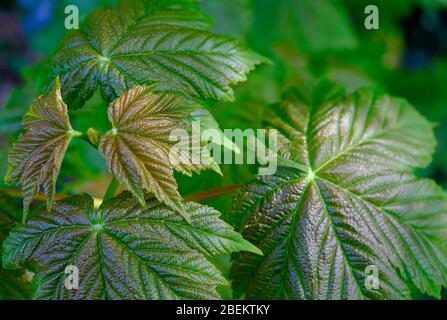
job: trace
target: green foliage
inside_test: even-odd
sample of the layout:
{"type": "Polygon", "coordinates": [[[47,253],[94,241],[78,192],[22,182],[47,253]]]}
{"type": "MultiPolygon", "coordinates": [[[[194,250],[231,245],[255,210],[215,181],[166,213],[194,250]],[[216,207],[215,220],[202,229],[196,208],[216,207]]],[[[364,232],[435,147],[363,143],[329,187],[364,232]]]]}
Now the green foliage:
{"type": "Polygon", "coordinates": [[[243,253],[237,256],[232,272],[236,295],[245,293],[247,298],[270,299],[284,298],[293,299],[401,299],[410,297],[410,284],[414,283],[418,290],[439,298],[441,287],[447,285],[447,251],[444,244],[447,239],[447,195],[432,181],[416,177],[413,173],[414,169],[424,167],[430,163],[435,144],[431,124],[420,115],[404,100],[393,98],[373,90],[361,90],[346,97],[339,95],[326,101],[320,97],[331,97],[338,89],[324,84],[318,86],[312,94],[297,91],[289,93],[281,104],[274,106],[266,117],[268,124],[280,131],[279,153],[307,169],[282,168],[274,175],[260,178],[245,187],[235,199],[227,218],[250,241],[264,251],[263,257],[243,253]],[[379,271],[380,290],[374,290],[366,287],[365,271],[368,266],[375,266],[379,271]]]}
{"type": "Polygon", "coordinates": [[[183,215],[189,221],[189,217],[182,206],[182,198],[177,189],[177,185],[174,176],[174,169],[187,174],[200,171],[203,167],[192,162],[191,155],[182,153],[178,162],[170,162],[170,151],[174,142],[170,139],[170,135],[177,129],[188,128],[186,119],[193,108],[172,94],[164,93],[154,93],[152,87],[137,86],[122,95],[111,104],[108,110],[109,119],[113,127],[100,141],[99,149],[104,156],[110,170],[122,184],[126,185],[129,190],[139,199],[140,203],[144,206],[144,190],[150,190],[161,201],[167,204],[183,215]]]}
{"type": "MultiPolygon", "coordinates": [[[[261,254],[260,250],[247,242],[226,223],[218,219],[219,211],[189,202],[185,204],[177,189],[174,170],[189,176],[209,167],[220,174],[220,169],[205,152],[209,161],[207,165],[192,163],[191,154],[180,153],[178,162],[171,162],[170,155],[173,144],[169,136],[177,129],[190,130],[190,122],[200,119],[204,128],[219,128],[211,114],[193,102],[194,97],[230,100],[234,97],[230,85],[245,80],[246,74],[264,59],[229,37],[215,35],[207,31],[210,21],[196,6],[196,0],[172,0],[148,2],[123,0],[118,8],[99,9],[87,18],[87,30],[69,32],[52,61],[53,85],[47,96],[36,99],[24,117],[25,132],[19,136],[10,155],[6,181],[20,183],[23,189],[23,225],[8,231],[15,223],[1,226],[8,238],[3,245],[2,264],[13,271],[0,270],[2,279],[1,294],[10,298],[19,297],[22,267],[35,271],[33,298],[76,299],[169,299],[219,298],[215,286],[227,284],[225,279],[209,260],[213,257],[243,250],[261,254]],[[73,136],[78,136],[87,141],[104,156],[110,171],[137,197],[137,201],[127,192],[113,198],[118,185],[114,179],[106,192],[104,204],[97,211],[90,196],[76,196],[56,202],[53,206],[57,179],[65,153],[73,136]],[[70,123],[66,100],[72,109],[82,105],[97,91],[98,83],[106,102],[113,100],[106,111],[113,129],[94,128],[89,125],[97,125],[84,113],[80,121],[76,114],[71,114],[85,133],[74,131],[70,123]],[[42,210],[26,221],[30,204],[41,186],[47,199],[47,212],[42,210]],[[80,289],[73,291],[66,287],[66,266],[78,266],[82,278],[80,289]]],[[[232,143],[223,138],[221,144],[232,148],[232,143]]],[[[209,142],[199,139],[200,150],[209,142]]]]}
{"type": "Polygon", "coordinates": [[[230,85],[246,80],[246,74],[265,59],[246,48],[238,42],[229,37],[217,35],[207,31],[211,21],[189,1],[158,1],[147,4],[142,0],[132,1],[123,0],[118,8],[110,9],[100,9],[92,13],[88,18],[83,29],[70,32],[64,39],[52,60],[52,73],[61,77],[63,98],[71,108],[80,107],[96,90],[99,84],[104,96],[110,101],[115,99],[123,92],[138,84],[159,83],[159,90],[180,92],[188,96],[213,99],[234,100],[233,93],[230,85]]]}
{"type": "MultiPolygon", "coordinates": [[[[444,0],[373,1],[361,0],[136,0],[63,1],[57,3],[53,23],[42,31],[37,31],[26,44],[49,60],[21,70],[22,85],[14,90],[0,112],[0,175],[4,175],[9,156],[9,181],[23,186],[24,206],[20,206],[20,193],[13,189],[0,193],[0,252],[4,268],[0,268],[0,299],[218,299],[245,298],[336,299],[439,298],[442,287],[447,286],[447,196],[429,177],[446,186],[447,95],[444,89],[447,69],[443,56],[429,49],[428,64],[418,69],[407,65],[406,55],[411,52],[407,37],[412,28],[402,28],[401,23],[419,8],[426,13],[423,24],[435,29],[440,23],[429,18],[446,4],[444,0]],[[280,134],[278,155],[283,164],[274,175],[255,178],[257,165],[204,165],[189,162],[192,153],[214,142],[236,151],[235,144],[223,135],[220,128],[266,128],[276,128],[280,134]],[[174,144],[168,136],[178,129],[190,130],[192,121],[201,120],[201,129],[220,129],[221,141],[196,141],[190,147],[191,154],[177,154],[178,162],[171,162],[168,156],[174,144]],[[81,29],[68,32],[56,48],[51,44],[63,34],[64,8],[68,3],[80,7],[81,29]],[[363,26],[364,8],[373,3],[380,7],[380,30],[368,31],[363,26]],[[65,268],[71,264],[80,268],[80,290],[67,290],[65,268]],[[378,267],[379,290],[366,288],[368,266],[378,267]],[[52,205],[56,190],[57,199],[88,191],[90,195],[69,197],[52,205]],[[21,121],[23,113],[25,130],[11,150],[7,150],[22,130],[21,121]],[[72,127],[83,133],[80,139],[71,139],[72,127]],[[223,223],[218,214],[230,206],[223,223]],[[274,64],[254,69],[256,65],[272,60],[274,64]],[[49,210],[37,209],[46,198],[49,210]],[[21,224],[34,197],[27,222],[21,224]],[[281,94],[291,87],[298,87],[289,91],[281,102],[281,94]],[[241,193],[232,198],[237,189],[244,185],[241,193]],[[213,209],[188,200],[209,204],[213,209]],[[130,190],[115,197],[123,188],[130,190]],[[408,102],[391,96],[404,96],[408,102]],[[382,89],[359,89],[366,86],[382,89]],[[434,154],[437,139],[439,151],[434,154]]],[[[200,155],[212,161],[209,153],[200,155]]]]}
{"type": "Polygon", "coordinates": [[[219,298],[215,289],[218,284],[225,284],[225,280],[220,273],[207,259],[212,256],[227,254],[235,251],[246,250],[260,254],[259,250],[247,242],[227,224],[218,219],[219,213],[215,210],[193,203],[185,203],[185,209],[192,220],[191,224],[184,221],[173,211],[151,197],[146,198],[147,207],[143,207],[126,191],[119,196],[103,204],[97,212],[93,207],[93,200],[87,195],[73,197],[56,203],[51,213],[42,212],[30,218],[26,226],[15,228],[4,245],[3,265],[8,268],[15,268],[33,261],[36,265],[38,279],[33,280],[38,284],[34,297],[40,299],[202,299],[219,298]],[[78,290],[68,290],[65,286],[65,268],[70,265],[79,267],[80,281],[78,290]]]}

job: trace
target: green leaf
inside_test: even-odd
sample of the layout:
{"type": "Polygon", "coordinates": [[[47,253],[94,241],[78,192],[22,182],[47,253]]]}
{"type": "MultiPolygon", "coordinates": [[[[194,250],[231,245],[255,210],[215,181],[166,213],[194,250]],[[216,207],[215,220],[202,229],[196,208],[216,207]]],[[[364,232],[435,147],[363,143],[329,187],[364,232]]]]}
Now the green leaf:
{"type": "Polygon", "coordinates": [[[152,87],[138,86],[124,93],[109,106],[108,115],[113,127],[101,140],[99,147],[107,162],[108,167],[120,183],[124,184],[139,200],[144,206],[144,190],[154,193],[158,200],[165,203],[189,220],[182,203],[182,198],[178,191],[177,185],[174,175],[174,170],[188,174],[209,168],[201,163],[194,163],[191,149],[186,150],[179,148],[179,151],[183,151],[175,161],[171,161],[171,149],[176,143],[174,133],[178,130],[183,130],[185,136],[189,131],[189,116],[193,107],[173,94],[165,93],[154,93],[152,87]]]}
{"type": "Polygon", "coordinates": [[[191,122],[199,122],[201,131],[211,130],[215,130],[219,132],[219,138],[211,141],[205,141],[210,142],[225,148],[226,149],[233,151],[236,153],[240,153],[241,152],[238,146],[232,141],[228,138],[220,128],[218,123],[211,113],[205,109],[196,109],[191,114],[191,122]]]}
{"type": "Polygon", "coordinates": [[[52,205],[55,192],[55,185],[65,153],[72,137],[80,135],[80,133],[73,130],[70,124],[66,105],[61,97],[59,80],[56,78],[53,88],[46,97],[40,97],[35,100],[23,118],[23,124],[25,132],[21,134],[13,147],[8,159],[8,170],[5,179],[6,181],[18,183],[22,185],[24,210],[23,219],[25,220],[32,200],[42,186],[47,198],[47,207],[50,212],[52,205]]]}
{"type": "Polygon", "coordinates": [[[194,97],[224,100],[234,100],[231,85],[246,80],[246,74],[265,59],[254,53],[232,38],[214,34],[207,30],[210,26],[210,19],[203,14],[192,1],[150,1],[148,5],[143,1],[123,0],[117,8],[95,10],[88,18],[83,28],[72,31],[63,39],[59,49],[52,60],[52,74],[60,76],[63,90],[63,97],[70,107],[79,107],[100,87],[105,97],[111,102],[123,92],[139,84],[151,84],[156,82],[160,84],[159,89],[165,91],[172,91],[194,97]]]}
{"type": "MultiPolygon", "coordinates": [[[[23,270],[11,271],[4,270],[0,265],[0,300],[11,300],[26,299],[30,297],[30,283],[26,283],[23,270]]],[[[16,225],[20,218],[21,212],[20,206],[16,204],[14,200],[3,191],[0,191],[0,258],[1,256],[1,245],[11,229],[16,225]]]]}
{"type": "Polygon", "coordinates": [[[17,268],[21,265],[33,262],[37,265],[37,278],[36,283],[40,284],[35,293],[36,299],[202,299],[219,298],[215,287],[226,282],[220,273],[208,260],[212,256],[228,254],[235,251],[244,250],[260,253],[259,249],[247,242],[227,224],[219,219],[219,214],[216,210],[194,203],[185,203],[185,209],[191,217],[192,223],[187,223],[173,211],[153,198],[146,198],[147,206],[143,208],[127,191],[119,196],[103,204],[99,211],[94,211],[92,199],[86,195],[69,198],[55,203],[52,214],[44,212],[31,217],[26,225],[13,230],[4,244],[3,265],[8,268],[17,268]],[[66,277],[65,270],[68,265],[79,267],[79,290],[69,290],[64,286],[66,277]]]}
{"type": "Polygon", "coordinates": [[[290,22],[296,23],[290,27],[296,31],[296,35],[297,43],[304,49],[313,52],[324,50],[347,50],[355,48],[357,41],[353,27],[348,14],[343,6],[336,0],[322,0],[318,1],[292,1],[289,8],[283,8],[288,11],[292,18],[290,22]]]}
{"type": "MultiPolygon", "coordinates": [[[[287,50],[287,56],[282,55],[282,59],[274,62],[277,68],[277,64],[284,67],[293,68],[301,60],[302,53],[307,53],[309,58],[315,57],[321,64],[326,55],[318,55],[325,52],[332,57],[337,50],[345,54],[358,47],[358,42],[356,31],[363,27],[363,12],[366,6],[372,3],[367,2],[364,6],[350,12],[346,9],[346,5],[342,4],[340,0],[320,0],[316,1],[296,0],[282,0],[278,1],[260,0],[251,0],[254,13],[254,25],[249,36],[251,46],[263,53],[273,57],[282,51],[287,50]],[[360,15],[361,27],[356,19],[356,25],[354,30],[353,15],[360,15]],[[284,64],[290,57],[294,58],[292,64],[284,64]],[[300,52],[299,56],[292,55],[294,49],[300,52]]],[[[305,72],[307,67],[300,66],[300,72],[305,72]]],[[[357,3],[361,0],[350,0],[357,3]]],[[[382,19],[382,5],[380,13],[382,19]]]]}
{"type": "Polygon", "coordinates": [[[432,125],[403,100],[390,97],[374,90],[361,90],[348,97],[334,97],[329,86],[322,91],[320,85],[313,96],[291,92],[280,105],[275,106],[267,116],[267,122],[280,130],[280,153],[295,162],[307,166],[307,171],[284,167],[279,169],[275,175],[262,177],[245,187],[235,199],[227,218],[246,239],[259,247],[264,253],[263,257],[243,253],[237,256],[232,272],[236,296],[245,293],[249,299],[395,299],[410,298],[410,288],[413,283],[422,292],[439,298],[441,287],[447,286],[447,195],[432,181],[418,178],[413,173],[414,169],[428,166],[435,146],[432,125]],[[378,271],[379,289],[368,287],[368,268],[378,271]],[[325,93],[333,99],[324,103],[317,98],[325,93]]]}

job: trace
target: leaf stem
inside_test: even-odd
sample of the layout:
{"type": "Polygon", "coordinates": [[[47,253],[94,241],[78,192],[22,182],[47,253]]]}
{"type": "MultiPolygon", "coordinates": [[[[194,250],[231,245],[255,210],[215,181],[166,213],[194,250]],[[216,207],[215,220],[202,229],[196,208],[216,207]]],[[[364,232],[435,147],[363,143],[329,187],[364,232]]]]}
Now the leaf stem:
{"type": "Polygon", "coordinates": [[[89,128],[86,133],[78,132],[79,134],[74,136],[87,142],[96,150],[98,150],[98,148],[100,141],[101,137],[98,131],[94,128],[89,128]]]}
{"type": "MultiPolygon", "coordinates": [[[[184,201],[191,201],[198,202],[213,199],[227,195],[232,193],[240,189],[244,184],[239,184],[237,185],[228,186],[226,187],[213,189],[191,194],[184,197],[184,201]]],[[[113,178],[110,183],[103,198],[103,202],[109,200],[114,197],[119,186],[120,185],[116,178],[113,178]]],[[[10,195],[15,198],[22,198],[22,194],[21,190],[15,189],[5,189],[4,191],[10,195]]],[[[35,195],[35,200],[42,201],[46,201],[46,196],[40,192],[35,195]]],[[[68,195],[56,194],[55,199],[56,201],[61,200],[68,197],[68,195]]],[[[99,198],[94,198],[98,201],[102,200],[99,198]]]]}
{"type": "Polygon", "coordinates": [[[239,184],[237,185],[229,186],[221,188],[213,189],[193,194],[185,196],[184,199],[187,201],[193,201],[197,202],[216,198],[230,194],[240,189],[243,185],[244,184],[239,184]]]}
{"type": "Polygon", "coordinates": [[[90,145],[96,150],[98,150],[98,146],[93,143],[92,142],[86,134],[81,134],[83,135],[79,136],[79,138],[89,143],[89,145],[90,145]]]}
{"type": "Polygon", "coordinates": [[[114,177],[113,177],[109,185],[103,198],[103,202],[105,202],[111,199],[115,196],[117,190],[120,185],[120,184],[116,178],[114,177]]]}

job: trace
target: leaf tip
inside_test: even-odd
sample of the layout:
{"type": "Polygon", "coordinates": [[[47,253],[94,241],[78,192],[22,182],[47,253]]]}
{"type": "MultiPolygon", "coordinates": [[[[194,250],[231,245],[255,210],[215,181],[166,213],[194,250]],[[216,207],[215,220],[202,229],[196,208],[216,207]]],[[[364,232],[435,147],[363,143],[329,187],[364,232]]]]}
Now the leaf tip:
{"type": "Polygon", "coordinates": [[[187,223],[191,225],[193,224],[191,216],[185,211],[183,207],[179,210],[178,211],[179,213],[187,223]]]}
{"type": "Polygon", "coordinates": [[[244,243],[242,248],[244,252],[245,251],[250,252],[256,254],[260,256],[264,256],[263,251],[259,248],[251,243],[245,240],[244,239],[244,243]]]}

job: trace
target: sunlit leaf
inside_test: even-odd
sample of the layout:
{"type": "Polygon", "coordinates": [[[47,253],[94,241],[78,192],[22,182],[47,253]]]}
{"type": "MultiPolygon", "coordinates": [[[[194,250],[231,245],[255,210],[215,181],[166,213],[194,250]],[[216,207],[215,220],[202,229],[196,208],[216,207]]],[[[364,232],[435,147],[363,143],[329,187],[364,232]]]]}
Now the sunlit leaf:
{"type": "Polygon", "coordinates": [[[260,298],[317,299],[410,298],[410,287],[413,283],[422,292],[439,298],[441,288],[447,285],[447,195],[432,181],[418,178],[413,174],[414,169],[424,167],[430,163],[435,144],[431,124],[420,115],[405,101],[371,90],[361,90],[345,98],[336,98],[326,103],[318,102],[323,93],[318,91],[314,96],[291,92],[281,104],[273,108],[266,120],[281,132],[281,152],[291,160],[307,167],[306,171],[290,168],[280,168],[275,175],[262,177],[247,186],[235,199],[228,217],[246,239],[259,247],[264,253],[263,257],[243,253],[237,256],[232,272],[236,295],[246,294],[247,298],[260,298]],[[378,287],[372,285],[370,277],[376,274],[378,287]]]}
{"type": "Polygon", "coordinates": [[[79,107],[100,87],[106,98],[110,101],[115,99],[123,92],[138,84],[160,83],[159,90],[172,91],[189,96],[223,100],[233,100],[231,85],[246,79],[246,74],[258,64],[265,60],[232,38],[214,34],[208,31],[210,20],[190,1],[171,0],[167,1],[159,1],[123,0],[117,8],[95,10],[88,18],[83,28],[71,31],[63,40],[58,51],[52,59],[52,73],[61,77],[63,97],[70,107],[79,107]]]}

